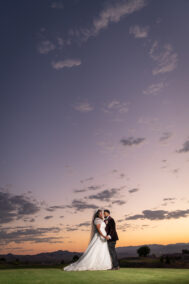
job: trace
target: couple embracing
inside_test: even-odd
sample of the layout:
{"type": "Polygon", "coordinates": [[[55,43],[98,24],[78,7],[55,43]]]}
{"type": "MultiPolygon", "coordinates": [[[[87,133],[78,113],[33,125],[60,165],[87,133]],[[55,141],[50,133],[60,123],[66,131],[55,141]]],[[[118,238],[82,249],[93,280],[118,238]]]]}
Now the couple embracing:
{"type": "Polygon", "coordinates": [[[86,250],[79,259],[79,260],[63,268],[66,271],[74,271],[95,270],[119,270],[119,265],[115,248],[116,242],[118,240],[118,236],[116,231],[116,227],[114,219],[110,215],[110,211],[106,209],[107,210],[99,210],[94,214],[91,226],[91,237],[90,242],[86,250]]]}

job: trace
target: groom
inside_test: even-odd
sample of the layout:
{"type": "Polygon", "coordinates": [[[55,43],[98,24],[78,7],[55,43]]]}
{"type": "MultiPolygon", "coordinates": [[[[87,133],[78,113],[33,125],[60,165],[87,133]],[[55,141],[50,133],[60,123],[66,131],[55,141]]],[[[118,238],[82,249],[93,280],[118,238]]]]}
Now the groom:
{"type": "Polygon", "coordinates": [[[116,231],[116,227],[114,219],[110,216],[110,211],[106,209],[105,211],[104,209],[104,215],[105,219],[106,227],[105,229],[109,238],[108,241],[108,246],[109,250],[112,260],[112,266],[113,264],[112,270],[116,270],[120,269],[115,248],[116,242],[118,240],[118,236],[116,231]]]}

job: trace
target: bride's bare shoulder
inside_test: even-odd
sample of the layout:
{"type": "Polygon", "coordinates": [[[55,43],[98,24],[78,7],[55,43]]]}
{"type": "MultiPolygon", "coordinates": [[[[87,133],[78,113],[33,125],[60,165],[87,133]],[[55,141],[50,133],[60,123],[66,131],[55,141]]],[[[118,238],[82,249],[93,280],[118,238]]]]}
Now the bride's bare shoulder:
{"type": "Polygon", "coordinates": [[[94,221],[94,223],[95,225],[100,224],[101,224],[103,220],[100,218],[96,217],[94,221]]]}

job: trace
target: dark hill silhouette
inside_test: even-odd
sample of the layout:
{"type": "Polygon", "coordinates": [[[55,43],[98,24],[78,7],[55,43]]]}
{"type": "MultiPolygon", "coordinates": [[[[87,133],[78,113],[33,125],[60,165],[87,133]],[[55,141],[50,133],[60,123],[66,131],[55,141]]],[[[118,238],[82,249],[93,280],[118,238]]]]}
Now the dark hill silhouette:
{"type": "MultiPolygon", "coordinates": [[[[26,263],[53,264],[59,264],[63,261],[66,262],[70,262],[73,258],[76,255],[81,256],[82,252],[72,252],[65,250],[57,250],[59,251],[51,252],[47,252],[41,253],[34,255],[15,255],[11,253],[4,255],[0,255],[0,259],[5,259],[7,263],[8,262],[13,262],[17,260],[21,263],[26,263]]],[[[156,256],[160,256],[166,254],[181,253],[183,249],[184,250],[188,250],[189,248],[189,243],[178,243],[174,244],[163,245],[157,244],[144,244],[147,245],[150,249],[150,254],[155,254],[156,256]]],[[[130,257],[136,257],[138,256],[137,251],[138,248],[142,246],[142,245],[138,246],[132,246],[118,247],[116,248],[117,252],[119,258],[130,257]]]]}
{"type": "MultiPolygon", "coordinates": [[[[189,243],[177,243],[175,244],[169,244],[165,245],[155,244],[144,244],[147,245],[150,249],[150,254],[154,254],[157,256],[164,254],[181,253],[183,249],[189,249],[189,243]]],[[[135,246],[119,247],[116,249],[118,254],[119,258],[126,257],[130,257],[130,256],[134,257],[138,256],[137,251],[137,249],[144,245],[138,245],[140,246],[135,246]]]]}

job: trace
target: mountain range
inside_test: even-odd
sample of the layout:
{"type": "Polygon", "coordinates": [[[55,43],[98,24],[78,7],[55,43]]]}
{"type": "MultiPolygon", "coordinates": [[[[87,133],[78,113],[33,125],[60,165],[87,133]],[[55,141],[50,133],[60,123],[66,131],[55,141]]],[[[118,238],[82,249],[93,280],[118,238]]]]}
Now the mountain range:
{"type": "MultiPolygon", "coordinates": [[[[18,261],[22,263],[30,263],[51,264],[59,264],[64,261],[64,262],[68,262],[72,260],[74,255],[78,255],[80,257],[82,253],[80,252],[72,252],[65,250],[57,250],[59,251],[51,252],[46,252],[34,255],[15,255],[10,253],[5,255],[5,254],[0,255],[0,260],[4,259],[8,262],[18,261]]],[[[174,244],[163,245],[157,244],[147,244],[148,247],[150,247],[150,255],[154,254],[157,256],[164,254],[182,253],[182,250],[187,249],[188,251],[189,247],[189,243],[178,243],[174,244]]],[[[117,247],[116,249],[118,256],[119,259],[126,257],[134,257],[138,256],[137,253],[137,249],[142,246],[133,246],[117,247]]]]}

